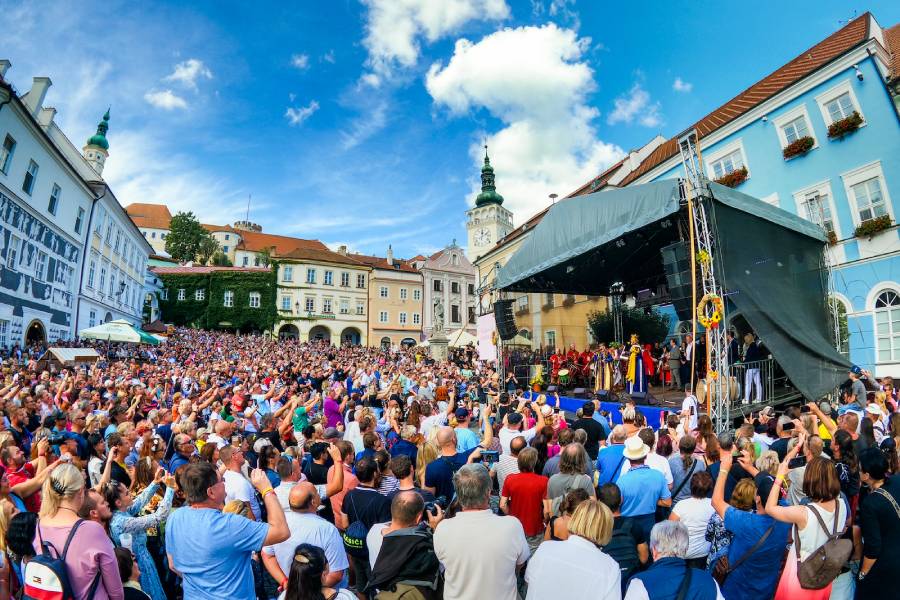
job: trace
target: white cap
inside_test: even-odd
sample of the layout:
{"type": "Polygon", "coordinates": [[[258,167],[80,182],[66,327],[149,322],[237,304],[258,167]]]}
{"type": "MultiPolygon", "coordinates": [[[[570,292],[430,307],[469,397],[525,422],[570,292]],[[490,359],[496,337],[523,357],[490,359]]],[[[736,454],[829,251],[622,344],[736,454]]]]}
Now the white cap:
{"type": "Polygon", "coordinates": [[[881,416],[884,416],[884,412],[878,404],[871,403],[867,405],[865,410],[869,413],[881,416]]]}

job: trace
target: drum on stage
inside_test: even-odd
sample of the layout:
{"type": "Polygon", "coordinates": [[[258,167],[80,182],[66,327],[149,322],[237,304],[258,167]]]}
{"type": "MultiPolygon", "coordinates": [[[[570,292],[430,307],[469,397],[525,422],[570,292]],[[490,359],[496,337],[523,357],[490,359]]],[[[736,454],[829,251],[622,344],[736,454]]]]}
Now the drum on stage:
{"type": "Polygon", "coordinates": [[[560,385],[564,386],[569,384],[569,376],[570,372],[569,369],[560,369],[558,373],[559,381],[560,385]]]}

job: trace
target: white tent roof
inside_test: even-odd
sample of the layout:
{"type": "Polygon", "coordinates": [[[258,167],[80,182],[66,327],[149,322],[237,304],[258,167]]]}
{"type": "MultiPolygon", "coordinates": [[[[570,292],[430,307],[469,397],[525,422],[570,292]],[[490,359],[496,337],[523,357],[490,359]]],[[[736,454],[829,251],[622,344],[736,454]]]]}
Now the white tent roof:
{"type": "Polygon", "coordinates": [[[477,339],[475,336],[463,329],[460,329],[450,334],[449,339],[449,346],[454,347],[460,347],[477,343],[477,339]]]}
{"type": "Polygon", "coordinates": [[[55,347],[49,349],[41,356],[40,360],[55,360],[63,364],[81,362],[94,362],[100,359],[100,355],[92,348],[63,348],[55,347]]]}

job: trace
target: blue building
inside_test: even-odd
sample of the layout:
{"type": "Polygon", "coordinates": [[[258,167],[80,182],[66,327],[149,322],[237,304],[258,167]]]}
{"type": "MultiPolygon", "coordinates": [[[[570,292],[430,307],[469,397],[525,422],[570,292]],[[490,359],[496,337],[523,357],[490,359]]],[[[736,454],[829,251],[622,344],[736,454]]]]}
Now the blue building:
{"type": "MultiPolygon", "coordinates": [[[[840,319],[841,351],[879,377],[900,374],[900,114],[900,25],[885,29],[867,12],[696,122],[704,166],[710,179],[726,182],[743,192],[821,224],[829,235],[828,259],[834,268],[833,289],[840,319]]],[[[639,184],[684,175],[675,137],[660,146],[617,185],[639,184]]],[[[574,193],[587,193],[603,187],[599,179],[574,193]]],[[[677,332],[684,325],[673,318],[673,332],[677,332]]]]}

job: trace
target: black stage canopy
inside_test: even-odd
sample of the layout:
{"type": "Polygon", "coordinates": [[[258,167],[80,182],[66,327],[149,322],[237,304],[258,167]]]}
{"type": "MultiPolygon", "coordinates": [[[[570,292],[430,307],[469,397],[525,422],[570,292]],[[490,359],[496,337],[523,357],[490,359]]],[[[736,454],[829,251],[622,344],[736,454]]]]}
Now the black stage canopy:
{"type": "MultiPolygon", "coordinates": [[[[827,299],[827,270],[822,256],[826,241],[822,228],[791,213],[721,185],[710,182],[703,200],[716,251],[713,261],[715,275],[728,301],[728,312],[741,314],[764,342],[800,392],[810,400],[825,395],[846,379],[849,362],[834,349],[827,299]]],[[[629,296],[666,282],[660,249],[688,237],[687,211],[680,180],[665,180],[657,182],[574,197],[555,204],[499,273],[496,285],[505,291],[559,293],[607,296],[612,283],[622,283],[629,296]]]]}

